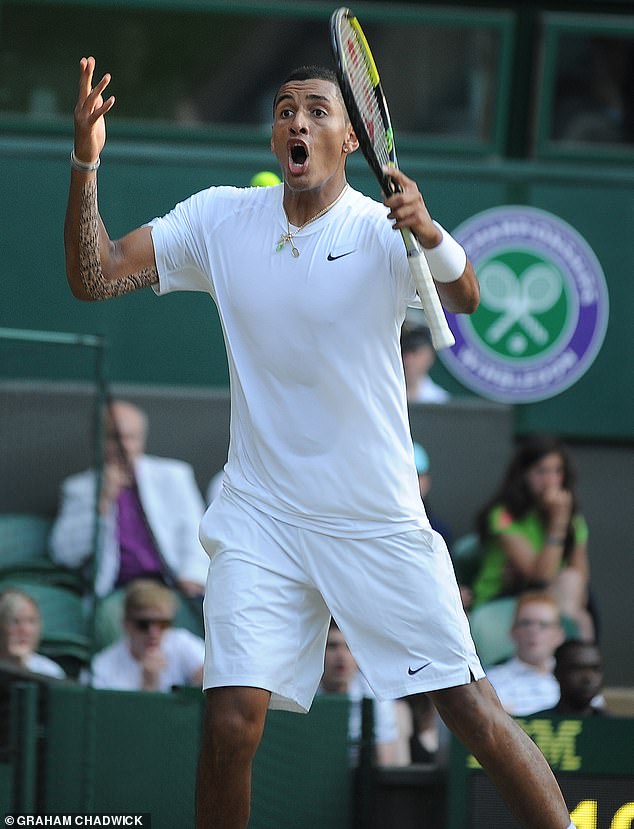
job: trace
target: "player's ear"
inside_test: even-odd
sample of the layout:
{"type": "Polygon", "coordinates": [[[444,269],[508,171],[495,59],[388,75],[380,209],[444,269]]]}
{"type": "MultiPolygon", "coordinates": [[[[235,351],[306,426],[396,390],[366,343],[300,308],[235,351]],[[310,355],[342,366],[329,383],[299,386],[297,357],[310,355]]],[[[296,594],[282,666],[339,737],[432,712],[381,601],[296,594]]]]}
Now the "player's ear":
{"type": "Polygon", "coordinates": [[[354,132],[351,127],[344,143],[344,152],[349,154],[357,150],[359,146],[358,140],[354,132]]]}

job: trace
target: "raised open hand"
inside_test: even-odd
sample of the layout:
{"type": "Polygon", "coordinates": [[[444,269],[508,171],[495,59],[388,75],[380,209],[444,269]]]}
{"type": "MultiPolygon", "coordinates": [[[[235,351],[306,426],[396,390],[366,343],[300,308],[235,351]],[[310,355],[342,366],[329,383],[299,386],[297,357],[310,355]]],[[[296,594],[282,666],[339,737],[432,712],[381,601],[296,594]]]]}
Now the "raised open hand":
{"type": "Polygon", "coordinates": [[[107,72],[96,85],[92,86],[95,63],[94,57],[83,57],[80,62],[80,72],[78,100],[74,112],[75,136],[75,155],[81,162],[90,163],[97,160],[106,142],[105,114],[114,106],[115,98],[111,96],[104,100],[103,93],[112,78],[107,72]]]}

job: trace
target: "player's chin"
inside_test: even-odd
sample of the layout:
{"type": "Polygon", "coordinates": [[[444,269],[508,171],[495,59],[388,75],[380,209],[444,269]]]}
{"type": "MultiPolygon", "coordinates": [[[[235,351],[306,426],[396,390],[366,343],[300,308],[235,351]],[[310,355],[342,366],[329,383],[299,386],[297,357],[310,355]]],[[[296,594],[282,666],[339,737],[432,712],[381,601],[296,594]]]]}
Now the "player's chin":
{"type": "Polygon", "coordinates": [[[308,157],[301,163],[294,162],[291,157],[289,158],[286,165],[286,170],[289,180],[298,181],[306,180],[310,174],[310,165],[308,157]]]}
{"type": "Polygon", "coordinates": [[[296,175],[290,174],[284,178],[285,180],[291,187],[304,189],[309,186],[310,181],[308,177],[303,175],[296,175]]]}

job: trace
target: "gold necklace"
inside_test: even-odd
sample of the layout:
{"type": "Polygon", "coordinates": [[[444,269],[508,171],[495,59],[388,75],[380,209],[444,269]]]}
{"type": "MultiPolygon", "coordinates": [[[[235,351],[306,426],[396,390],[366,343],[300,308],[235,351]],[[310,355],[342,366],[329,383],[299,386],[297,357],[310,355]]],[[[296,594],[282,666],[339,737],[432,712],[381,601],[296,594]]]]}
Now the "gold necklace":
{"type": "Polygon", "coordinates": [[[346,183],[342,190],[335,200],[321,210],[311,218],[293,231],[290,228],[290,223],[287,215],[287,232],[282,234],[279,239],[276,246],[276,252],[281,251],[286,243],[290,243],[292,256],[296,258],[301,254],[294,243],[293,238],[295,236],[307,226],[323,216],[337,204],[347,190],[348,185],[346,183]]]}

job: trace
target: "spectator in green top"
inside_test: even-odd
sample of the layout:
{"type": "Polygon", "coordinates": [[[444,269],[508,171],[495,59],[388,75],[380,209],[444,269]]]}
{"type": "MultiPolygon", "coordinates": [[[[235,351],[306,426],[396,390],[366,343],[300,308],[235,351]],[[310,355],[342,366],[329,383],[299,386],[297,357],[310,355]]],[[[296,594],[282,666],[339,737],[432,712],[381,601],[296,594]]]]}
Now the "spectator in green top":
{"type": "Polygon", "coordinates": [[[551,591],[558,603],[561,613],[574,621],[582,638],[593,639],[594,625],[588,608],[589,567],[587,553],[588,527],[579,511],[575,490],[575,477],[568,451],[558,438],[546,435],[531,435],[520,444],[495,495],[480,511],[477,521],[483,552],[482,564],[473,584],[473,607],[503,595],[515,595],[528,588],[551,591]]]}

